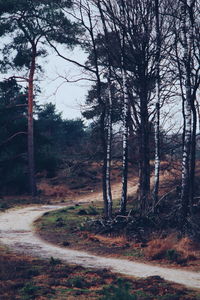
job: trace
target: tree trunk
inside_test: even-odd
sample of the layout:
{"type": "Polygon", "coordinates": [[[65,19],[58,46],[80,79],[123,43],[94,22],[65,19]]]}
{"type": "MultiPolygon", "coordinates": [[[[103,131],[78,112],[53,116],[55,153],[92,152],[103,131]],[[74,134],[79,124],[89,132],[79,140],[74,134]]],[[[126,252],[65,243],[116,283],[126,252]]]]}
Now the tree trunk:
{"type": "Polygon", "coordinates": [[[127,25],[127,21],[126,4],[123,0],[121,3],[120,11],[120,15],[121,21],[124,27],[122,27],[120,31],[121,61],[122,86],[123,92],[122,90],[123,96],[123,142],[122,163],[122,190],[120,204],[120,211],[121,215],[126,213],[127,199],[127,190],[128,168],[128,119],[129,103],[129,99],[127,85],[127,76],[125,64],[126,52],[125,54],[126,40],[126,35],[125,28],[127,25]]]}
{"type": "MultiPolygon", "coordinates": [[[[104,130],[104,139],[103,136],[104,142],[104,153],[103,180],[103,184],[104,206],[104,214],[107,219],[111,219],[112,217],[112,200],[111,185],[110,181],[111,165],[111,155],[112,133],[112,100],[111,77],[112,74],[111,69],[111,60],[109,46],[109,41],[107,29],[103,11],[102,10],[100,1],[98,1],[97,4],[99,11],[100,11],[101,19],[106,39],[106,47],[109,65],[108,68],[109,72],[108,77],[108,101],[106,106],[105,104],[104,119],[107,114],[107,121],[106,119],[107,124],[106,124],[102,122],[102,126],[104,126],[104,129],[102,127],[102,133],[104,130]]],[[[101,97],[100,93],[98,97],[101,97]]],[[[96,53],[96,58],[97,56],[97,51],[96,53]]],[[[100,77],[99,80],[100,82],[100,77]]]]}
{"type": "Polygon", "coordinates": [[[107,150],[106,140],[105,131],[105,120],[106,110],[105,105],[102,109],[102,111],[100,119],[101,140],[101,141],[103,152],[103,158],[102,175],[102,188],[103,192],[104,210],[104,214],[105,218],[108,218],[108,209],[107,192],[107,187],[106,176],[107,154],[106,156],[107,150]]]}
{"type": "Polygon", "coordinates": [[[111,153],[112,133],[112,99],[111,82],[109,77],[108,80],[108,100],[107,119],[107,136],[106,143],[107,141],[106,158],[106,197],[108,205],[107,206],[107,211],[106,215],[108,219],[112,218],[112,200],[111,185],[110,181],[111,165],[111,153]]]}
{"type": "MultiPolygon", "coordinates": [[[[193,85],[193,90],[191,87],[190,94],[190,101],[192,113],[192,129],[191,144],[191,148],[190,169],[190,196],[189,200],[190,208],[190,212],[193,213],[193,202],[194,198],[195,180],[196,159],[196,141],[197,121],[197,112],[195,104],[196,96],[196,90],[197,86],[193,85]]],[[[189,13],[188,11],[190,24],[189,25],[189,42],[190,52],[192,48],[194,41],[194,32],[195,32],[194,28],[195,16],[194,18],[195,5],[195,1],[189,1],[190,12],[189,13]]],[[[191,57],[191,51],[189,57],[191,57]]]]}
{"type": "Polygon", "coordinates": [[[190,25],[188,21],[187,14],[187,0],[185,0],[182,9],[182,24],[183,44],[184,58],[185,80],[185,88],[186,92],[185,101],[185,124],[184,143],[183,147],[182,168],[182,177],[181,196],[182,212],[181,210],[182,223],[185,223],[189,212],[189,202],[191,189],[190,172],[190,167],[191,145],[192,119],[191,112],[191,95],[190,62],[190,52],[188,40],[188,29],[190,25]]]}
{"type": "Polygon", "coordinates": [[[36,47],[33,47],[32,52],[32,57],[30,70],[28,84],[28,158],[29,172],[29,176],[30,192],[32,197],[36,196],[37,189],[36,191],[35,172],[34,151],[34,137],[33,116],[33,100],[34,96],[33,94],[34,82],[34,78],[36,59],[36,47]]]}
{"type": "Polygon", "coordinates": [[[195,181],[196,160],[196,140],[197,122],[197,116],[196,109],[193,99],[192,101],[192,112],[193,120],[192,129],[191,146],[191,150],[190,169],[190,183],[191,181],[190,188],[190,200],[189,198],[190,205],[190,209],[192,213],[193,201],[194,197],[195,181]]]}
{"type": "Polygon", "coordinates": [[[185,134],[183,150],[182,165],[182,185],[181,192],[182,212],[182,220],[185,221],[189,212],[188,210],[189,206],[190,188],[190,159],[191,131],[191,109],[190,102],[189,104],[186,96],[185,109],[185,119],[186,117],[185,124],[185,134]]]}
{"type": "Polygon", "coordinates": [[[120,203],[120,212],[121,214],[125,214],[126,213],[127,199],[127,188],[128,168],[128,114],[129,106],[128,95],[126,79],[126,75],[125,70],[122,70],[123,90],[123,97],[124,101],[123,112],[123,148],[122,161],[123,165],[122,176],[122,193],[120,203]]]}
{"type": "Polygon", "coordinates": [[[147,96],[145,90],[145,86],[142,92],[141,90],[140,97],[140,107],[141,121],[139,133],[140,133],[139,147],[140,151],[139,155],[139,193],[140,213],[142,215],[146,215],[150,203],[150,159],[149,138],[149,127],[148,108],[147,104],[148,106],[147,96]]]}
{"type": "Polygon", "coordinates": [[[155,8],[156,28],[156,67],[155,65],[156,72],[155,70],[156,76],[156,113],[155,134],[155,160],[154,177],[154,181],[153,200],[153,212],[155,209],[156,204],[158,201],[159,179],[160,179],[160,50],[161,46],[160,37],[160,32],[159,11],[159,1],[155,0],[155,8]]]}
{"type": "Polygon", "coordinates": [[[197,100],[196,98],[196,107],[198,119],[198,128],[200,134],[200,106],[198,101],[197,100]]]}

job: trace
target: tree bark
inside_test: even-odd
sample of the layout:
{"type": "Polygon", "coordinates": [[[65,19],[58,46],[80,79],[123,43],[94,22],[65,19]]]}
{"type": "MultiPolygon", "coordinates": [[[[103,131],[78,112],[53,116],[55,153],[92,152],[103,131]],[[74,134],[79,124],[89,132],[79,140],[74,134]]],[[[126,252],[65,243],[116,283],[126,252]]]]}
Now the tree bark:
{"type": "Polygon", "coordinates": [[[190,167],[191,145],[192,119],[191,110],[191,81],[190,77],[191,73],[190,66],[190,52],[188,40],[188,30],[190,25],[187,14],[187,0],[185,0],[182,9],[182,25],[183,43],[184,59],[185,81],[185,95],[186,93],[185,100],[185,124],[184,143],[183,147],[182,168],[182,176],[181,199],[182,209],[181,214],[183,224],[186,220],[189,213],[189,202],[191,189],[190,172],[190,167]]]}
{"type": "Polygon", "coordinates": [[[34,197],[35,196],[37,191],[36,187],[35,176],[35,172],[34,151],[34,133],[33,114],[34,96],[33,92],[34,84],[34,78],[36,63],[36,47],[32,45],[32,55],[28,84],[28,158],[29,172],[29,176],[30,192],[32,197],[34,197]]]}
{"type": "Polygon", "coordinates": [[[150,204],[150,159],[149,138],[149,126],[148,109],[148,105],[147,94],[145,91],[145,87],[142,88],[140,95],[140,109],[141,121],[139,133],[140,133],[139,142],[140,155],[139,158],[139,192],[140,214],[142,215],[146,215],[148,209],[150,204]]]}
{"type": "MultiPolygon", "coordinates": [[[[104,137],[102,136],[103,143],[104,145],[104,156],[103,177],[103,186],[104,208],[104,212],[105,218],[110,219],[112,218],[112,197],[110,177],[111,175],[111,157],[112,135],[112,98],[111,75],[111,61],[108,35],[106,23],[103,11],[101,7],[101,2],[98,0],[97,2],[97,6],[99,10],[106,40],[106,46],[108,61],[108,97],[107,106],[105,103],[104,112],[104,125],[102,121],[102,134],[104,131],[104,137]],[[107,127],[105,123],[105,118],[107,115],[107,127]]],[[[97,51],[96,53],[96,63],[97,61],[97,51]]],[[[98,68],[98,62],[97,64],[97,70],[98,68]]],[[[98,97],[101,97],[100,93],[98,97]]]]}
{"type": "Polygon", "coordinates": [[[108,100],[107,119],[107,136],[106,143],[107,141],[106,158],[106,197],[108,205],[106,214],[108,219],[112,218],[112,201],[111,184],[110,180],[111,168],[111,154],[112,134],[112,100],[111,81],[109,76],[108,81],[108,100]]]}
{"type": "Polygon", "coordinates": [[[200,106],[198,101],[197,100],[196,98],[196,107],[198,119],[198,128],[200,134],[200,106]]]}
{"type": "Polygon", "coordinates": [[[104,215],[106,219],[109,218],[108,209],[107,189],[107,154],[107,149],[106,140],[105,127],[106,109],[105,106],[102,107],[102,111],[100,119],[101,140],[101,141],[103,152],[103,157],[102,176],[102,188],[103,192],[104,210],[104,215]]]}
{"type": "Polygon", "coordinates": [[[129,106],[128,95],[126,78],[126,74],[124,69],[122,70],[123,90],[123,98],[124,102],[123,109],[123,144],[122,163],[122,191],[120,203],[120,211],[121,215],[126,213],[127,199],[127,189],[128,169],[128,114],[129,106]]]}
{"type": "Polygon", "coordinates": [[[195,181],[196,160],[196,140],[197,122],[197,114],[195,104],[193,98],[192,101],[191,105],[192,113],[192,117],[193,121],[192,128],[191,147],[191,151],[190,168],[190,200],[189,198],[190,208],[191,212],[192,212],[193,202],[194,197],[195,181]]]}
{"type": "Polygon", "coordinates": [[[155,9],[156,29],[156,64],[155,68],[156,82],[155,89],[156,87],[156,112],[155,133],[155,155],[154,176],[154,181],[153,200],[153,212],[155,209],[155,207],[158,200],[159,181],[160,179],[160,52],[161,48],[160,33],[159,9],[159,0],[155,0],[155,9]]]}
{"type": "Polygon", "coordinates": [[[129,98],[127,86],[127,73],[125,63],[126,54],[125,50],[126,44],[126,34],[127,20],[126,3],[123,1],[121,1],[120,12],[121,23],[124,25],[120,28],[119,36],[121,52],[121,65],[122,83],[123,105],[123,142],[122,147],[123,145],[122,160],[122,189],[120,203],[120,213],[124,215],[126,213],[127,199],[127,190],[128,168],[128,120],[129,102],[129,98]]]}

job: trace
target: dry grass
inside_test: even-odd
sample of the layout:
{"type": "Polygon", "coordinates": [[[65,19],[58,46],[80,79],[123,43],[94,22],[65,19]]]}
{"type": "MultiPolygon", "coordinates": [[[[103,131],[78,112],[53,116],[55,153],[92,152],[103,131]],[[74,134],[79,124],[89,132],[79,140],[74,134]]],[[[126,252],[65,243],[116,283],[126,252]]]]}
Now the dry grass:
{"type": "Polygon", "coordinates": [[[168,250],[173,248],[177,241],[176,235],[174,234],[172,234],[165,238],[157,238],[152,240],[148,243],[148,247],[146,248],[144,252],[146,257],[153,259],[159,259],[163,257],[168,250]]]}
{"type": "Polygon", "coordinates": [[[101,299],[103,295],[110,299],[110,295],[114,300],[113,289],[118,292],[115,299],[121,299],[117,295],[120,295],[119,291],[124,288],[128,283],[130,295],[135,294],[138,300],[149,299],[161,299],[197,300],[196,293],[188,290],[178,285],[166,282],[158,276],[155,276],[144,279],[132,279],[120,277],[104,269],[100,270],[94,270],[86,269],[73,265],[67,265],[63,264],[58,260],[52,258],[48,261],[34,259],[20,255],[16,255],[0,247],[0,300],[28,299],[46,300],[50,299],[89,300],[101,299]],[[105,295],[105,288],[107,292],[105,295]]]}
{"type": "Polygon", "coordinates": [[[199,258],[198,257],[198,251],[195,251],[195,249],[197,249],[195,244],[187,237],[183,237],[185,238],[180,239],[177,243],[174,248],[179,252],[182,253],[183,258],[188,259],[186,260],[191,260],[199,258]]]}
{"type": "Polygon", "coordinates": [[[53,197],[58,198],[65,197],[69,194],[69,190],[66,186],[62,185],[57,185],[55,186],[51,185],[47,182],[42,182],[38,185],[38,189],[41,190],[43,195],[49,197],[53,197]]]}
{"type": "Polygon", "coordinates": [[[180,239],[178,239],[176,234],[171,234],[165,238],[157,238],[152,240],[148,243],[148,247],[144,250],[146,256],[151,259],[156,259],[167,258],[168,254],[170,258],[170,251],[176,254],[176,259],[174,257],[174,260],[180,261],[184,261],[185,262],[189,260],[194,260],[198,258],[198,253],[195,249],[195,245],[194,244],[188,237],[184,237],[180,239]]]}
{"type": "Polygon", "coordinates": [[[119,247],[124,245],[129,242],[128,241],[126,237],[125,236],[121,236],[113,237],[112,235],[112,237],[94,234],[88,234],[89,241],[90,240],[97,241],[101,243],[101,244],[108,245],[112,245],[119,246],[119,247]]]}

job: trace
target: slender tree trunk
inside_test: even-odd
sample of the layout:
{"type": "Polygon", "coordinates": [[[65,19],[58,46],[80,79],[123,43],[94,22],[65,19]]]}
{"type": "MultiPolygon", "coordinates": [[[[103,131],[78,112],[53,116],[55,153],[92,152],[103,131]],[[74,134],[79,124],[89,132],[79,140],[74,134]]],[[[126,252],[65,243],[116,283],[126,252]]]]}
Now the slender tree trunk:
{"type": "Polygon", "coordinates": [[[126,74],[124,69],[122,70],[123,90],[123,97],[124,101],[123,110],[123,147],[122,162],[123,166],[122,175],[122,193],[120,203],[120,212],[121,214],[125,214],[126,213],[127,199],[127,189],[128,169],[128,114],[129,106],[128,95],[126,78],[126,74]]]}
{"type": "Polygon", "coordinates": [[[190,167],[191,145],[192,119],[191,110],[191,90],[190,67],[190,51],[188,41],[188,29],[190,25],[188,21],[187,14],[187,0],[185,0],[182,9],[182,24],[183,44],[184,58],[185,80],[185,88],[186,92],[185,101],[185,126],[184,143],[183,147],[182,170],[182,184],[181,191],[182,213],[181,211],[182,217],[182,222],[185,223],[187,217],[189,212],[189,202],[191,189],[190,172],[190,167]]]}
{"type": "Polygon", "coordinates": [[[193,201],[194,197],[195,181],[196,160],[196,140],[197,122],[197,117],[196,108],[193,100],[192,102],[192,111],[193,121],[192,128],[191,147],[191,151],[190,170],[190,200],[189,198],[190,206],[190,210],[192,213],[193,201]]]}
{"type": "Polygon", "coordinates": [[[161,46],[160,37],[160,32],[159,11],[159,0],[155,0],[155,8],[156,28],[156,68],[156,113],[155,134],[155,161],[154,180],[153,201],[153,211],[154,211],[156,204],[158,200],[159,180],[160,180],[160,50],[161,46]]]}
{"type": "Polygon", "coordinates": [[[106,112],[107,114],[106,106],[102,99],[101,94],[101,82],[98,70],[97,72],[97,76],[98,94],[98,99],[99,103],[101,106],[102,110],[100,118],[100,130],[101,142],[103,153],[103,157],[102,176],[102,190],[103,194],[104,210],[104,216],[106,219],[110,218],[112,208],[109,203],[112,198],[108,199],[108,192],[110,188],[108,186],[107,188],[108,178],[108,172],[107,153],[108,149],[107,148],[107,138],[106,125],[106,112]]]}
{"type": "MultiPolygon", "coordinates": [[[[104,124],[104,130],[102,127],[102,132],[104,131],[104,153],[103,179],[103,183],[104,205],[104,212],[105,216],[108,220],[112,218],[112,199],[111,184],[110,180],[111,172],[111,157],[112,135],[112,96],[111,75],[112,75],[111,70],[111,61],[108,35],[104,14],[101,7],[101,1],[98,0],[97,4],[101,17],[101,19],[106,39],[106,47],[109,66],[108,69],[108,102],[105,106],[104,119],[107,114],[107,125],[105,130],[105,121],[104,124]]],[[[96,58],[97,56],[97,51],[96,53],[96,58]]],[[[103,127],[103,123],[102,121],[102,125],[103,127]]]]}
{"type": "Polygon", "coordinates": [[[122,190],[120,204],[120,211],[121,215],[126,213],[127,199],[127,190],[128,170],[128,126],[129,104],[129,99],[127,85],[127,76],[125,64],[125,59],[126,55],[125,51],[126,41],[126,35],[125,28],[127,25],[127,20],[126,3],[123,1],[121,1],[120,13],[121,21],[124,27],[121,28],[120,33],[121,55],[121,67],[123,96],[123,142],[122,163],[122,190]]]}
{"type": "Polygon", "coordinates": [[[198,119],[198,128],[200,134],[200,106],[198,101],[196,99],[196,107],[198,119]]]}
{"type": "Polygon", "coordinates": [[[112,96],[111,85],[110,76],[108,79],[108,100],[107,119],[107,138],[106,143],[107,141],[106,154],[106,197],[108,205],[107,206],[107,212],[106,214],[108,219],[112,218],[112,201],[111,184],[110,180],[111,168],[111,154],[112,134],[112,96]]]}
{"type": "Polygon", "coordinates": [[[108,213],[108,208],[107,189],[107,178],[106,180],[107,174],[107,152],[106,133],[105,127],[106,113],[106,107],[103,101],[102,102],[101,91],[101,82],[98,69],[98,64],[97,66],[97,70],[96,74],[97,78],[97,91],[98,101],[101,106],[102,112],[101,111],[100,122],[100,135],[102,148],[103,156],[102,176],[102,188],[104,207],[104,217],[107,218],[108,218],[109,214],[108,213]]]}
{"type": "Polygon", "coordinates": [[[33,100],[34,96],[33,94],[34,82],[34,78],[36,59],[36,47],[33,47],[32,52],[32,56],[28,85],[28,158],[29,172],[29,176],[30,192],[32,197],[36,196],[37,189],[36,191],[35,172],[34,151],[34,137],[33,116],[33,100]]]}
{"type": "MultiPolygon", "coordinates": [[[[197,121],[197,112],[195,104],[196,96],[195,86],[193,86],[193,90],[191,87],[190,92],[190,102],[192,114],[192,129],[191,144],[191,148],[190,169],[190,197],[189,199],[190,209],[191,215],[193,212],[193,204],[194,196],[195,180],[196,160],[196,141],[197,121]]],[[[190,0],[189,3],[190,10],[189,15],[190,26],[189,29],[189,48],[190,53],[189,57],[193,56],[192,55],[191,51],[192,51],[194,40],[194,19],[195,1],[190,0]]]]}
{"type": "Polygon", "coordinates": [[[139,193],[140,213],[142,215],[146,215],[150,202],[150,159],[149,138],[149,126],[148,109],[147,104],[148,106],[147,96],[145,90],[145,86],[144,88],[141,92],[140,97],[140,112],[141,116],[140,133],[140,139],[139,144],[140,148],[139,167],[139,193]]]}
{"type": "Polygon", "coordinates": [[[106,219],[109,218],[108,208],[107,189],[107,145],[106,140],[105,125],[106,113],[106,109],[104,105],[100,119],[101,137],[101,142],[103,150],[103,157],[102,176],[102,188],[103,192],[104,210],[104,215],[106,219]]]}
{"type": "Polygon", "coordinates": [[[183,149],[182,168],[182,185],[181,192],[182,212],[182,216],[184,222],[189,212],[188,210],[189,206],[190,188],[190,161],[191,131],[191,108],[190,103],[188,103],[187,97],[186,95],[185,110],[185,115],[186,119],[185,124],[185,136],[183,149]]]}

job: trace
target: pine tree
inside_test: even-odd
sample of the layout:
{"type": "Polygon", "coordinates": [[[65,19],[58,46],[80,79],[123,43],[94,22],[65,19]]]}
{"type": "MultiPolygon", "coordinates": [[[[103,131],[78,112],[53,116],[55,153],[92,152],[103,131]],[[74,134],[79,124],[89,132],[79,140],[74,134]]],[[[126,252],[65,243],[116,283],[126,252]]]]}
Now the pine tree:
{"type": "Polygon", "coordinates": [[[37,62],[38,57],[44,57],[46,54],[46,40],[65,44],[68,47],[73,48],[71,47],[77,43],[76,35],[80,32],[77,24],[71,22],[63,9],[69,10],[72,6],[71,1],[57,0],[42,0],[38,1],[30,0],[10,0],[6,1],[1,0],[0,3],[0,17],[1,27],[3,31],[3,35],[12,40],[3,48],[4,60],[10,68],[14,69],[23,70],[26,75],[28,71],[28,76],[21,75],[19,78],[27,83],[28,93],[28,156],[29,170],[30,192],[33,197],[36,193],[35,173],[34,146],[34,132],[33,123],[34,101],[35,73],[41,69],[37,62]]]}

